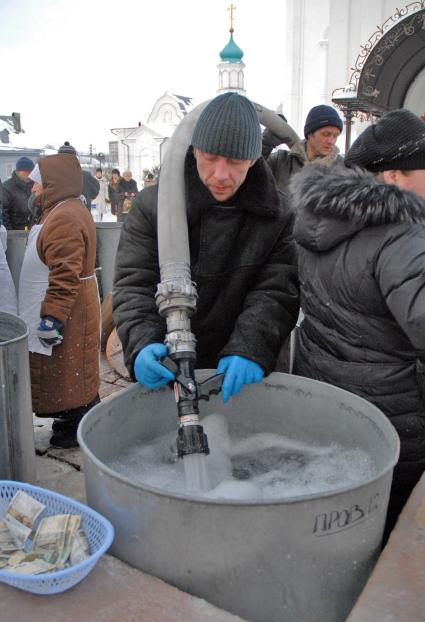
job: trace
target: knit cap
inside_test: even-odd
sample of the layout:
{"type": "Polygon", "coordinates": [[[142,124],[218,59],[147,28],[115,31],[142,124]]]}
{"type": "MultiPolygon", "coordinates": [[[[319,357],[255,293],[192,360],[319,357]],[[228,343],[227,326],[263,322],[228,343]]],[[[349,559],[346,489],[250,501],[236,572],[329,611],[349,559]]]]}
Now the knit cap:
{"type": "Polygon", "coordinates": [[[25,156],[23,156],[17,160],[15,168],[16,171],[32,171],[35,165],[33,161],[29,158],[25,156]]]}
{"type": "Polygon", "coordinates": [[[260,124],[253,104],[245,97],[233,92],[227,92],[211,100],[201,113],[195,127],[192,138],[193,147],[207,153],[224,157],[240,160],[255,160],[261,156],[262,141],[260,124]]]}
{"type": "Polygon", "coordinates": [[[70,145],[69,141],[65,141],[63,145],[59,148],[58,153],[64,154],[64,153],[73,155],[77,155],[76,149],[71,145],[70,145]]]}
{"type": "Polygon", "coordinates": [[[304,135],[307,140],[307,135],[321,128],[328,126],[332,126],[338,128],[341,132],[343,128],[342,121],[337,112],[333,107],[326,105],[319,105],[312,108],[309,112],[306,119],[304,130],[304,135]]]}
{"type": "Polygon", "coordinates": [[[425,169],[425,122],[409,110],[405,109],[398,109],[389,112],[380,118],[376,124],[368,126],[355,141],[348,151],[345,157],[345,163],[349,165],[357,165],[373,172],[378,172],[386,170],[408,170],[425,169]]]}

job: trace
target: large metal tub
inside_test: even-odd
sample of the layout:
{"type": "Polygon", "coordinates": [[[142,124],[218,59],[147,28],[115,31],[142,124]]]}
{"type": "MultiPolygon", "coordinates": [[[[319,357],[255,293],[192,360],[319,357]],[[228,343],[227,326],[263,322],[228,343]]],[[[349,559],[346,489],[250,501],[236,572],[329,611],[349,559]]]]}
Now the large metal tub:
{"type": "Polygon", "coordinates": [[[28,347],[28,331],[24,321],[13,315],[0,312],[0,479],[19,480],[30,482],[36,482],[36,460],[33,425],[28,347]]]}
{"type": "Polygon", "coordinates": [[[101,268],[100,275],[102,299],[107,295],[105,294],[112,292],[115,266],[115,260],[122,226],[122,222],[96,222],[96,242],[97,264],[101,268]]]}
{"type": "MultiPolygon", "coordinates": [[[[138,385],[126,389],[97,406],[86,415],[80,426],[78,435],[84,458],[84,470],[89,504],[110,519],[116,530],[112,553],[130,564],[229,611],[256,622],[342,622],[347,616],[370,573],[379,553],[394,465],[398,459],[399,443],[395,430],[384,415],[367,401],[335,387],[300,377],[275,372],[260,385],[245,387],[241,395],[229,406],[224,407],[219,396],[202,405],[203,414],[222,412],[227,415],[231,433],[240,438],[266,431],[321,444],[338,443],[347,448],[362,448],[374,457],[378,474],[357,486],[332,493],[311,495],[281,501],[247,502],[212,500],[167,493],[158,489],[136,485],[107,467],[108,459],[135,443],[148,444],[156,437],[177,428],[176,408],[169,388],[150,392],[138,385]]],[[[204,378],[212,372],[201,371],[198,376],[204,378]]]]}

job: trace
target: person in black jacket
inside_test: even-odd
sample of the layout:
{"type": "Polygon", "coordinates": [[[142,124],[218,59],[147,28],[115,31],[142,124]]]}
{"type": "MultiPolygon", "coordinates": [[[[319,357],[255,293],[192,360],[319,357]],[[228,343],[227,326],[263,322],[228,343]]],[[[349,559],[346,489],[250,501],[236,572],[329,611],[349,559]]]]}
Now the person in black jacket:
{"type": "Polygon", "coordinates": [[[128,170],[124,171],[122,176],[119,180],[115,191],[117,215],[117,221],[120,222],[123,220],[123,214],[127,214],[131,207],[135,197],[138,192],[138,188],[136,180],[132,178],[132,172],[128,170]]]}
{"type": "Polygon", "coordinates": [[[28,177],[36,164],[29,158],[23,155],[16,163],[15,170],[10,178],[3,183],[3,223],[6,229],[11,230],[23,230],[29,225],[30,211],[28,207],[28,200],[31,194],[33,183],[28,177]]]}
{"type": "Polygon", "coordinates": [[[291,182],[293,203],[297,210],[294,234],[299,246],[299,274],[301,286],[301,304],[305,317],[300,328],[294,366],[294,373],[339,386],[367,399],[383,411],[397,430],[401,443],[400,459],[395,469],[386,527],[386,538],[412,489],[425,469],[425,182],[425,123],[408,110],[391,111],[361,134],[346,154],[345,161],[349,168],[337,164],[333,168],[307,167],[291,182]]]}
{"type": "MultiPolygon", "coordinates": [[[[205,108],[197,121],[185,162],[186,200],[192,277],[197,285],[198,297],[196,313],[191,319],[191,328],[197,339],[197,368],[216,368],[225,374],[222,391],[224,401],[241,390],[243,385],[258,381],[274,370],[279,349],[295,324],[299,309],[295,243],[292,237],[293,214],[285,197],[279,193],[270,170],[261,156],[261,130],[254,108],[249,100],[235,93],[225,93],[212,100],[205,108]]],[[[113,300],[114,318],[123,347],[125,361],[131,376],[150,388],[156,388],[173,379],[173,375],[158,362],[167,351],[163,343],[166,333],[165,319],[159,316],[155,302],[155,291],[160,279],[157,238],[157,218],[158,184],[139,192],[123,226],[117,254],[113,300]]]]}

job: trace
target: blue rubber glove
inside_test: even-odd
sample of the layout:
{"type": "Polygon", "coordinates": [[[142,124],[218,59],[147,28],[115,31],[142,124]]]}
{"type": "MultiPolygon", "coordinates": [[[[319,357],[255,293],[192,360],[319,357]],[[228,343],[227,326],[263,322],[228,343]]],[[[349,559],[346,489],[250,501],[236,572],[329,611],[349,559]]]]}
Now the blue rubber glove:
{"type": "Polygon", "coordinates": [[[243,385],[261,382],[264,372],[260,365],[252,361],[236,355],[224,357],[218,362],[217,373],[226,373],[222,385],[222,399],[225,404],[231,396],[239,393],[243,385]]]}
{"type": "Polygon", "coordinates": [[[150,389],[156,389],[174,380],[174,374],[165,367],[159,363],[160,359],[168,354],[167,347],[161,343],[153,343],[143,348],[138,354],[134,362],[134,373],[138,382],[150,389]]]}
{"type": "Polygon", "coordinates": [[[61,345],[64,337],[60,334],[60,330],[63,328],[63,324],[58,320],[51,316],[43,316],[37,329],[37,335],[42,345],[47,348],[51,346],[61,345]]]}

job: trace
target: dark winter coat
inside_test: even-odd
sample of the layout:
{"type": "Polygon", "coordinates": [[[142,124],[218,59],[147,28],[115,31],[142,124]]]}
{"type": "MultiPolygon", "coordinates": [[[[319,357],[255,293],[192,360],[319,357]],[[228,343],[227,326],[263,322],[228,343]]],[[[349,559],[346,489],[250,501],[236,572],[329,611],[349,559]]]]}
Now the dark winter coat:
{"type": "Polygon", "coordinates": [[[83,186],[82,193],[86,200],[86,204],[89,210],[91,209],[91,205],[92,201],[96,198],[99,193],[100,189],[100,185],[96,177],[95,177],[88,171],[82,169],[83,179],[83,186]]]}
{"type": "MultiPolygon", "coordinates": [[[[295,245],[292,238],[293,215],[286,200],[278,193],[272,176],[262,157],[249,171],[246,180],[230,203],[219,205],[199,178],[193,153],[189,150],[185,165],[186,194],[192,278],[196,283],[199,296],[195,315],[191,318],[191,326],[197,340],[197,367],[214,368],[221,357],[228,355],[239,355],[259,363],[267,373],[272,372],[281,345],[294,326],[298,313],[298,294],[295,245]]],[[[158,314],[154,296],[160,280],[157,243],[157,206],[158,186],[152,186],[139,193],[123,227],[117,255],[113,297],[114,317],[123,346],[126,364],[132,376],[134,359],[140,349],[153,342],[163,342],[166,331],[165,321],[158,314]]]]}
{"type": "Polygon", "coordinates": [[[365,398],[382,410],[394,425],[401,439],[400,465],[396,471],[395,481],[402,493],[408,494],[425,467],[425,201],[413,194],[380,182],[367,172],[337,165],[332,168],[307,167],[292,181],[293,202],[297,212],[294,234],[299,246],[299,275],[301,286],[301,304],[305,317],[299,332],[299,341],[295,357],[295,373],[339,386],[365,398]]]}
{"type": "Polygon", "coordinates": [[[118,198],[121,203],[123,202],[125,197],[125,192],[127,195],[134,194],[134,195],[138,193],[137,183],[135,179],[125,180],[124,178],[120,178],[115,191],[118,198]]]}
{"type": "Polygon", "coordinates": [[[111,208],[111,213],[116,216],[118,205],[118,197],[116,193],[117,187],[119,182],[113,184],[111,179],[108,185],[108,194],[110,202],[111,208]]]}
{"type": "Polygon", "coordinates": [[[14,171],[11,177],[3,183],[3,223],[7,230],[23,230],[29,224],[30,212],[28,205],[28,200],[31,194],[31,190],[33,185],[32,181],[25,182],[21,181],[14,171]]]}
{"type": "Polygon", "coordinates": [[[315,158],[314,160],[309,161],[306,154],[306,140],[295,143],[289,151],[282,149],[274,151],[266,160],[271,169],[279,189],[288,192],[288,185],[291,177],[305,166],[315,166],[317,165],[330,166],[336,161],[342,164],[343,160],[339,153],[338,149],[334,147],[331,153],[327,156],[315,158]]]}
{"type": "Polygon", "coordinates": [[[37,240],[37,250],[39,257],[49,268],[49,284],[41,307],[40,316],[50,315],[63,323],[63,343],[53,348],[51,357],[35,353],[30,353],[32,399],[34,412],[46,414],[77,408],[92,401],[99,389],[100,308],[95,278],[87,278],[94,274],[96,246],[96,231],[92,217],[79,198],[82,187],[81,169],[76,157],[67,153],[43,158],[38,162],[45,189],[41,197],[42,202],[41,225],[59,201],[68,201],[54,211],[43,226],[37,240]]]}

